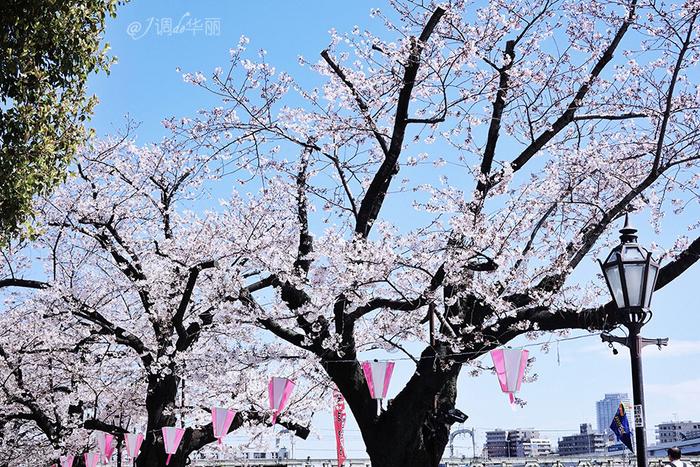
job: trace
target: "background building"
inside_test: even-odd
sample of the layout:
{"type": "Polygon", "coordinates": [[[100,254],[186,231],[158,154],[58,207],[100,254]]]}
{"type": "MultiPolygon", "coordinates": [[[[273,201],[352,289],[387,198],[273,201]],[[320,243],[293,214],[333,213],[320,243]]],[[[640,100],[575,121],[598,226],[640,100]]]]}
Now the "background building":
{"type": "Polygon", "coordinates": [[[508,431],[508,441],[509,457],[526,457],[524,444],[530,441],[530,440],[539,438],[539,432],[529,429],[524,430],[520,429],[515,430],[508,431]]]}
{"type": "Polygon", "coordinates": [[[486,432],[486,437],[485,450],[489,458],[497,457],[509,457],[509,444],[507,438],[508,434],[505,430],[498,429],[486,432]]]}
{"type": "Polygon", "coordinates": [[[606,441],[606,435],[594,432],[590,424],[580,424],[580,434],[565,436],[558,441],[558,451],[560,456],[566,456],[588,454],[596,454],[606,452],[605,439],[606,441]]]}
{"type": "Polygon", "coordinates": [[[486,443],[484,449],[485,453],[491,458],[504,457],[534,457],[546,455],[551,453],[551,442],[547,439],[541,438],[538,431],[530,429],[504,430],[499,429],[486,432],[486,443]]]}
{"type": "MultiPolygon", "coordinates": [[[[612,432],[609,427],[612,420],[618,408],[620,403],[624,404],[626,408],[632,407],[629,397],[627,393],[613,393],[609,394],[605,394],[604,398],[596,402],[597,426],[597,433],[610,434],[612,432]]],[[[630,410],[626,410],[629,412],[628,417],[634,417],[630,410]]]]}
{"type": "Polygon", "coordinates": [[[662,423],[656,426],[656,437],[658,443],[671,443],[681,441],[685,439],[700,437],[700,422],[694,421],[673,421],[662,423]]]}
{"type": "Polygon", "coordinates": [[[523,451],[524,457],[537,457],[550,455],[552,452],[552,447],[550,439],[540,438],[533,438],[523,443],[523,451]]]}

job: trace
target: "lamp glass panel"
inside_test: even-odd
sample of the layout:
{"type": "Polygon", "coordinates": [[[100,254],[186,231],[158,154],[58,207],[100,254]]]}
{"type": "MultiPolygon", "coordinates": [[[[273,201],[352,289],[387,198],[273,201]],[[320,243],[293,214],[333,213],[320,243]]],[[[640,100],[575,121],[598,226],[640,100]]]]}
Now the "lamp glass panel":
{"type": "Polygon", "coordinates": [[[644,261],[646,258],[643,252],[640,247],[636,246],[627,246],[623,248],[622,255],[624,261],[644,261]]]}
{"type": "Polygon", "coordinates": [[[613,249],[606,259],[605,264],[606,268],[607,266],[617,262],[618,257],[618,253],[617,249],[613,249]]]}
{"type": "Polygon", "coordinates": [[[649,265],[649,271],[647,277],[647,281],[645,294],[644,301],[644,306],[648,308],[650,305],[653,290],[655,286],[656,279],[658,272],[659,266],[653,263],[649,265]]]}
{"type": "Polygon", "coordinates": [[[625,280],[629,303],[630,306],[642,306],[642,288],[644,277],[645,264],[625,264],[623,265],[625,276],[625,280]]]}
{"type": "Polygon", "coordinates": [[[616,264],[605,268],[604,271],[606,277],[610,285],[612,294],[618,308],[622,308],[626,306],[625,305],[621,282],[619,274],[619,270],[616,264]]]}

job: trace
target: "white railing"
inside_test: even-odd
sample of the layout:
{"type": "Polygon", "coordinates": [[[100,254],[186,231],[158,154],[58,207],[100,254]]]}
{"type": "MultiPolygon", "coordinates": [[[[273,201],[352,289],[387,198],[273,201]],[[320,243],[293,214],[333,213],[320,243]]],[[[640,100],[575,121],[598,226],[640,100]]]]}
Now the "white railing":
{"type": "MultiPolygon", "coordinates": [[[[444,458],[441,465],[445,467],[636,467],[636,462],[633,456],[567,457],[550,456],[539,458],[523,458],[475,459],[458,457],[450,458],[444,458]]],[[[261,467],[265,466],[308,467],[337,467],[337,460],[325,458],[315,459],[306,459],[243,459],[221,460],[201,460],[193,461],[193,466],[200,467],[261,467]]],[[[371,467],[370,459],[365,458],[347,460],[344,467],[371,467]]],[[[664,458],[654,458],[649,461],[649,467],[665,467],[669,462],[664,458]]],[[[700,467],[700,457],[696,456],[682,458],[689,466],[700,467]]]]}

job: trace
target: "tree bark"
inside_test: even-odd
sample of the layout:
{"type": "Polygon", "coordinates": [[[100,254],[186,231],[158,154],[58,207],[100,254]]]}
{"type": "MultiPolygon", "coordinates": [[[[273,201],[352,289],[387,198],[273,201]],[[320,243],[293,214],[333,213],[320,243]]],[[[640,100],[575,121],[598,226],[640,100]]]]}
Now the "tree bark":
{"type": "Polygon", "coordinates": [[[452,423],[445,417],[446,411],[455,407],[457,379],[462,365],[453,361],[448,363],[439,356],[446,351],[438,344],[436,348],[428,347],[424,350],[415,373],[407,385],[378,417],[376,413],[375,406],[369,398],[369,392],[359,371],[349,372],[348,365],[328,365],[329,371],[342,392],[346,393],[346,400],[358,423],[373,467],[437,467],[448,442],[452,423]],[[357,394],[358,390],[367,394],[357,394]]]}
{"type": "MultiPolygon", "coordinates": [[[[147,432],[136,462],[136,467],[164,466],[167,459],[164,446],[161,430],[163,426],[174,426],[176,420],[171,411],[174,408],[179,380],[178,376],[170,375],[159,379],[155,375],[150,375],[146,400],[146,406],[148,417],[147,432]],[[166,409],[170,409],[168,413],[164,413],[166,409]]],[[[167,467],[185,467],[187,458],[186,450],[182,448],[189,442],[186,433],[178,450],[171,459],[167,467]]]]}
{"type": "Polygon", "coordinates": [[[429,410],[403,411],[394,413],[370,430],[363,430],[363,435],[372,466],[391,467],[438,467],[443,454],[448,443],[451,423],[443,417],[444,412],[455,407],[457,372],[449,377],[442,391],[436,396],[425,401],[425,405],[433,405],[429,410]]]}

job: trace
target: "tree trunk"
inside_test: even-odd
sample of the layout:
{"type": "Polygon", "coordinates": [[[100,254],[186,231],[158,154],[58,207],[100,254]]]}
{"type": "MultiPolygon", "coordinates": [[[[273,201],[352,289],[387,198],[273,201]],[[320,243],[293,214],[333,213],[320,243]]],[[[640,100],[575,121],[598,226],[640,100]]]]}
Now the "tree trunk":
{"type": "Polygon", "coordinates": [[[358,423],[373,467],[438,467],[449,439],[450,428],[453,422],[446,416],[446,412],[455,407],[456,391],[456,383],[461,367],[459,363],[446,363],[436,355],[436,351],[444,350],[438,346],[426,348],[421,357],[417,370],[406,386],[379,417],[376,416],[374,401],[368,398],[362,398],[350,391],[361,384],[369,396],[363,376],[357,371],[353,372],[347,365],[329,366],[333,377],[341,391],[344,389],[350,393],[346,399],[358,423]]]}
{"type": "MultiPolygon", "coordinates": [[[[165,451],[162,434],[162,426],[175,426],[176,419],[173,412],[179,382],[179,378],[173,374],[159,379],[152,375],[149,378],[148,391],[146,399],[146,406],[148,417],[147,432],[136,462],[136,467],[158,467],[166,465],[167,455],[165,451]],[[167,414],[163,414],[167,408],[167,414]]],[[[185,467],[188,455],[185,446],[190,443],[186,438],[191,437],[191,433],[186,433],[176,453],[171,457],[168,467],[185,467]]]]}
{"type": "Polygon", "coordinates": [[[440,393],[431,400],[426,402],[433,406],[426,412],[415,410],[386,413],[390,416],[379,423],[369,436],[363,435],[371,462],[373,467],[438,467],[449,440],[450,428],[452,423],[443,416],[447,410],[455,408],[456,384],[459,370],[449,377],[440,393]]]}

